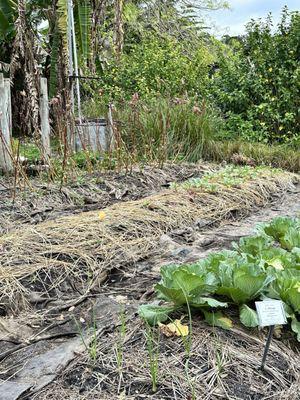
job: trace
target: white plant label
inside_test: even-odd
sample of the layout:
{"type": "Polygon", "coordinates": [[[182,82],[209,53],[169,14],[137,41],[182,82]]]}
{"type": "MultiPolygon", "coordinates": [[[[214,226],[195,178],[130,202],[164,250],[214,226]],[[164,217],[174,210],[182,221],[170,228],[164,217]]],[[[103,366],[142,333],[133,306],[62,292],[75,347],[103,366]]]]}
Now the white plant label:
{"type": "Polygon", "coordinates": [[[258,316],[259,324],[262,327],[276,325],[282,325],[287,324],[287,322],[285,313],[282,301],[278,300],[273,300],[269,299],[267,300],[255,302],[257,312],[258,316]]]}

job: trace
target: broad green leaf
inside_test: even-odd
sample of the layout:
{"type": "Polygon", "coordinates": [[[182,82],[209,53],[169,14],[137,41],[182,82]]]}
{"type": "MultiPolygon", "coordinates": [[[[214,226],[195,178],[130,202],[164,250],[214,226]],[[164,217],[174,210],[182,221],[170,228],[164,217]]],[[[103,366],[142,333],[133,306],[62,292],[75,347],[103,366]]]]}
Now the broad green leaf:
{"type": "Polygon", "coordinates": [[[296,319],[295,315],[292,319],[291,326],[292,331],[296,333],[297,337],[297,339],[300,343],[300,322],[296,319]]]}
{"type": "Polygon", "coordinates": [[[5,36],[10,30],[10,28],[14,26],[14,21],[17,17],[17,12],[18,6],[16,2],[9,0],[0,0],[0,31],[1,35],[5,36]]]}
{"type": "Polygon", "coordinates": [[[283,303],[284,310],[286,315],[286,318],[292,318],[294,315],[292,308],[287,304],[285,302],[281,302],[283,303]]]}
{"type": "Polygon", "coordinates": [[[224,302],[221,302],[213,298],[207,297],[196,297],[196,298],[192,300],[191,306],[196,307],[201,307],[206,306],[215,308],[220,307],[228,307],[228,303],[224,302]]]}
{"type": "Polygon", "coordinates": [[[233,325],[232,321],[228,318],[224,316],[221,312],[210,312],[204,311],[205,320],[209,325],[214,326],[220,327],[224,329],[231,329],[233,325]]]}
{"type": "Polygon", "coordinates": [[[280,238],[280,243],[282,247],[288,250],[292,250],[294,248],[300,247],[300,229],[298,228],[290,228],[283,237],[280,238]]]}
{"type": "Polygon", "coordinates": [[[227,287],[221,286],[217,291],[218,294],[223,295],[227,297],[232,299],[236,304],[242,304],[246,302],[248,298],[248,295],[242,292],[239,288],[231,287],[227,287]]]}
{"type": "Polygon", "coordinates": [[[300,282],[299,282],[295,284],[295,286],[289,289],[285,292],[285,298],[287,302],[287,303],[291,305],[295,312],[300,312],[300,282]]]}
{"type": "Polygon", "coordinates": [[[258,229],[262,231],[267,235],[273,238],[277,241],[280,242],[280,241],[285,235],[289,230],[291,228],[299,228],[300,224],[300,220],[296,218],[284,217],[276,217],[278,218],[274,218],[271,222],[260,226],[258,229]]]}
{"type": "MultiPolygon", "coordinates": [[[[171,288],[165,287],[164,285],[160,284],[155,284],[155,289],[158,293],[159,294],[159,298],[162,298],[168,301],[172,301],[174,304],[178,305],[182,305],[186,303],[186,299],[187,299],[184,293],[181,289],[171,288]]],[[[188,301],[189,299],[191,297],[188,297],[188,301]]]]}
{"type": "Polygon", "coordinates": [[[247,327],[255,327],[259,325],[258,319],[256,311],[244,304],[240,308],[240,319],[243,325],[247,327]]]}
{"type": "Polygon", "coordinates": [[[75,13],[75,18],[78,41],[80,51],[80,55],[85,62],[87,61],[89,53],[90,32],[91,28],[91,14],[92,14],[90,2],[89,0],[77,0],[76,4],[75,13]]]}
{"type": "Polygon", "coordinates": [[[263,250],[267,249],[271,246],[272,242],[271,241],[268,237],[264,236],[253,236],[251,237],[241,238],[239,244],[234,246],[238,252],[248,254],[255,256],[258,256],[263,250]]]}
{"type": "Polygon", "coordinates": [[[182,305],[186,303],[192,303],[194,299],[200,297],[208,295],[214,292],[217,287],[217,280],[214,274],[210,273],[205,273],[201,276],[195,274],[188,271],[187,266],[175,267],[171,265],[170,269],[164,268],[161,282],[156,285],[155,288],[159,295],[166,300],[174,302],[177,305],[182,305]]]}
{"type": "Polygon", "coordinates": [[[180,288],[187,294],[194,292],[196,294],[201,294],[205,295],[214,292],[217,287],[217,281],[214,274],[210,273],[204,274],[203,276],[199,276],[186,270],[176,270],[173,275],[174,287],[180,288]]]}
{"type": "Polygon", "coordinates": [[[294,247],[292,251],[292,254],[295,258],[296,263],[300,263],[300,247],[294,247]]]}
{"type": "Polygon", "coordinates": [[[163,322],[167,320],[169,315],[170,314],[176,309],[175,307],[165,306],[150,305],[145,304],[147,305],[141,305],[138,310],[139,316],[146,321],[151,325],[155,325],[160,322],[163,322]]]}
{"type": "Polygon", "coordinates": [[[231,265],[224,262],[219,266],[219,277],[221,285],[222,286],[229,287],[233,285],[233,277],[234,267],[231,265]]]}
{"type": "Polygon", "coordinates": [[[245,299],[248,301],[257,297],[272,280],[274,280],[274,277],[268,276],[264,272],[260,272],[258,267],[256,267],[253,265],[245,265],[238,270],[234,272],[233,282],[233,286],[241,291],[245,295],[245,299]],[[257,268],[257,271],[254,269],[257,268]]]}
{"type": "Polygon", "coordinates": [[[285,250],[281,248],[272,247],[272,248],[265,250],[260,253],[260,257],[262,261],[266,264],[267,264],[266,267],[271,266],[275,269],[281,271],[279,270],[283,270],[286,268],[293,268],[295,264],[296,260],[296,256],[285,250]]]}

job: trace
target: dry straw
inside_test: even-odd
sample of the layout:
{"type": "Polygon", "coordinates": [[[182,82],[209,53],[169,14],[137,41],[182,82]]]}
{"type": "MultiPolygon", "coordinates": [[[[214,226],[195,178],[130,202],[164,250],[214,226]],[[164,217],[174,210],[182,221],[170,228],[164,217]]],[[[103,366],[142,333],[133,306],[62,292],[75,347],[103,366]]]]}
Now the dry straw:
{"type": "Polygon", "coordinates": [[[163,233],[195,223],[200,218],[208,219],[215,223],[225,220],[247,215],[253,208],[266,206],[274,195],[280,195],[292,188],[299,179],[297,175],[285,172],[262,170],[255,179],[250,179],[235,187],[227,187],[221,184],[218,191],[213,193],[201,188],[170,190],[139,200],[115,205],[102,210],[105,214],[93,211],[42,223],[36,226],[29,226],[0,237],[0,303],[7,309],[16,311],[20,308],[27,307],[36,297],[38,293],[52,298],[59,297],[71,290],[85,292],[96,287],[104,271],[125,266],[147,257],[159,247],[159,238],[163,233]]]}

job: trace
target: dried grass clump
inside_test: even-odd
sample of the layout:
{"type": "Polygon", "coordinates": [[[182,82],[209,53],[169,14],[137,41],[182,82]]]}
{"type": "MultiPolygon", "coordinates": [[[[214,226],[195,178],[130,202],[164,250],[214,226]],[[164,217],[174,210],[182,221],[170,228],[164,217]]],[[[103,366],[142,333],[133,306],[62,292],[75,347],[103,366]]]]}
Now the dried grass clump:
{"type": "Polygon", "coordinates": [[[42,223],[36,226],[30,226],[0,237],[0,303],[7,309],[16,309],[26,306],[32,301],[32,292],[46,293],[48,297],[61,297],[62,293],[72,289],[72,291],[84,291],[96,287],[105,271],[132,263],[147,257],[158,247],[159,238],[163,233],[192,224],[200,218],[210,219],[213,223],[232,218],[247,215],[253,208],[266,206],[274,195],[279,195],[292,188],[294,183],[299,181],[299,177],[291,173],[263,169],[255,179],[250,179],[235,187],[219,186],[218,192],[212,193],[203,188],[194,188],[166,191],[140,200],[114,205],[103,210],[105,218],[101,219],[97,210],[42,223]]]}

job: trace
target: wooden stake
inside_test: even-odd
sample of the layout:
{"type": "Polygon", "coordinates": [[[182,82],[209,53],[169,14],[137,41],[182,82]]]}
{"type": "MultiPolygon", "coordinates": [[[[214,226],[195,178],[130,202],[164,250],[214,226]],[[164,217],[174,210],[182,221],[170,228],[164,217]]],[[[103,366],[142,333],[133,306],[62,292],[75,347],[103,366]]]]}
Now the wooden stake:
{"type": "Polygon", "coordinates": [[[43,156],[44,160],[48,160],[51,156],[50,138],[50,134],[49,111],[48,94],[47,85],[47,78],[42,77],[40,80],[40,108],[41,130],[41,137],[43,156]]]}
{"type": "Polygon", "coordinates": [[[0,74],[0,168],[5,172],[12,172],[13,170],[12,150],[11,143],[11,108],[10,85],[9,80],[5,80],[3,77],[3,74],[0,74]]]}

